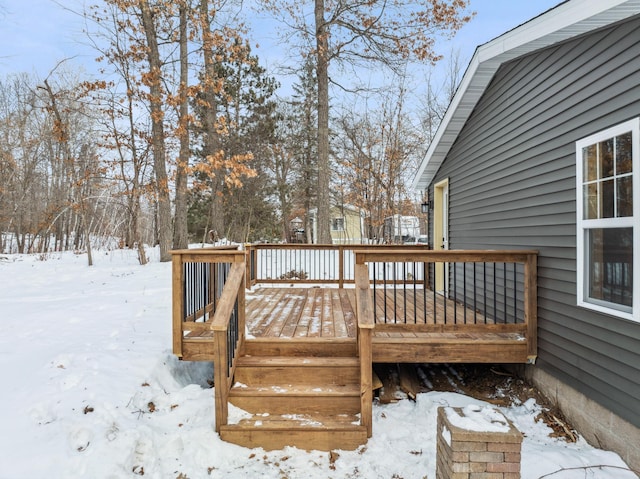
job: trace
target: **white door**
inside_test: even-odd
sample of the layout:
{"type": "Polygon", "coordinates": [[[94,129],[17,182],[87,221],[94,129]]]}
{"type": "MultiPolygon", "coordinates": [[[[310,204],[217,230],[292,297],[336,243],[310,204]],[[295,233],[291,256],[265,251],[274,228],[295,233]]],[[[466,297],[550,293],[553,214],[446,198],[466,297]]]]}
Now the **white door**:
{"type": "MultiPolygon", "coordinates": [[[[448,179],[434,185],[434,238],[433,242],[435,250],[449,250],[448,205],[448,193],[449,185],[448,179]]],[[[435,269],[436,276],[435,281],[436,291],[447,294],[449,285],[448,278],[448,263],[437,263],[435,269]]]]}

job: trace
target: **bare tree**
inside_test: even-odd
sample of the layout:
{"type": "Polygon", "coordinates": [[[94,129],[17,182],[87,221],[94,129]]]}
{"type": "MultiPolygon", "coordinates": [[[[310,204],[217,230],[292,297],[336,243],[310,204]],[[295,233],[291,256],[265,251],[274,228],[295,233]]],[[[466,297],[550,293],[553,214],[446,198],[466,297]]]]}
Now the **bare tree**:
{"type": "MultiPolygon", "coordinates": [[[[102,171],[98,158],[95,125],[91,115],[92,106],[81,101],[83,89],[76,76],[59,64],[54,71],[43,81],[25,75],[13,76],[0,81],[0,210],[0,229],[13,232],[13,242],[19,252],[58,250],[73,248],[86,250],[91,264],[91,233],[99,227],[96,217],[97,199],[102,188],[102,171]]],[[[14,248],[10,244],[4,243],[3,248],[14,248]]]]}
{"type": "Polygon", "coordinates": [[[148,73],[142,77],[149,90],[149,102],[151,122],[151,137],[158,209],[158,238],[160,249],[160,261],[168,261],[172,258],[170,257],[172,219],[166,156],[164,118],[164,104],[165,92],[162,84],[163,80],[163,63],[160,56],[159,43],[159,31],[162,20],[157,9],[152,10],[147,0],[140,0],[137,5],[146,42],[145,48],[148,65],[148,73]]]}
{"type": "MultiPolygon", "coordinates": [[[[48,168],[46,156],[42,154],[46,147],[46,142],[50,134],[46,116],[42,114],[35,91],[35,80],[24,75],[10,77],[0,83],[0,226],[3,232],[13,232],[13,236],[18,252],[23,253],[31,248],[49,205],[49,201],[33,202],[37,199],[38,191],[49,191],[45,174],[48,168]]],[[[3,245],[3,250],[10,247],[13,242],[8,240],[8,244],[3,245]]]]}
{"type": "Polygon", "coordinates": [[[155,234],[148,235],[143,229],[142,220],[143,213],[142,203],[145,196],[155,202],[156,194],[152,187],[153,183],[148,170],[152,166],[150,136],[148,129],[148,118],[140,113],[145,111],[147,95],[139,78],[139,63],[144,60],[136,45],[138,40],[121,26],[127,25],[131,15],[116,5],[108,5],[105,9],[93,9],[89,17],[101,28],[90,35],[93,46],[100,54],[99,60],[109,64],[110,70],[104,72],[115,80],[109,83],[102,80],[85,83],[87,97],[101,108],[100,120],[103,125],[102,141],[103,147],[107,152],[105,156],[115,195],[124,199],[125,227],[123,233],[123,243],[130,247],[137,247],[140,264],[146,264],[147,259],[144,247],[145,242],[152,242],[155,234]]]}
{"type": "Polygon", "coordinates": [[[211,191],[211,204],[210,217],[212,229],[224,234],[225,229],[223,209],[222,192],[224,185],[224,178],[221,169],[216,166],[220,164],[222,153],[219,142],[219,131],[225,127],[219,124],[217,116],[217,99],[216,92],[220,91],[222,78],[217,77],[214,52],[216,44],[210,16],[209,1],[201,0],[199,6],[200,24],[204,62],[204,67],[202,73],[202,99],[204,108],[203,121],[203,131],[204,135],[203,148],[203,156],[208,157],[212,167],[210,171],[211,191]]]}
{"type": "Polygon", "coordinates": [[[406,91],[403,81],[399,79],[397,88],[388,93],[377,109],[357,114],[354,110],[342,115],[336,123],[338,142],[336,146],[337,154],[340,158],[338,169],[340,185],[344,190],[344,198],[366,214],[369,237],[382,239],[382,229],[385,218],[396,214],[411,215],[415,214],[411,195],[406,186],[426,148],[426,143],[419,130],[409,120],[409,116],[405,110],[406,91]]]}
{"type": "Polygon", "coordinates": [[[398,60],[414,59],[434,63],[441,58],[434,50],[436,36],[453,34],[472,17],[464,13],[468,5],[468,0],[425,0],[417,2],[411,0],[377,1],[315,0],[312,8],[304,2],[285,0],[263,0],[259,2],[291,28],[285,33],[290,36],[299,36],[302,40],[301,49],[303,58],[311,56],[315,59],[318,94],[317,112],[318,158],[318,242],[330,242],[329,217],[330,204],[328,200],[330,175],[329,157],[329,87],[331,80],[329,70],[332,63],[356,66],[379,64],[392,68],[396,68],[398,60]],[[308,18],[314,19],[310,24],[308,18]]]}
{"type": "Polygon", "coordinates": [[[452,49],[447,57],[443,72],[432,69],[429,72],[424,83],[426,89],[425,93],[421,96],[422,110],[422,126],[427,135],[427,139],[430,144],[443,118],[446,111],[456,92],[462,77],[463,71],[463,65],[460,55],[460,51],[452,49]]]}
{"type": "MultiPolygon", "coordinates": [[[[114,55],[105,53],[104,57],[110,64],[118,65],[119,58],[126,58],[132,68],[123,73],[132,79],[126,86],[128,91],[132,87],[138,101],[147,108],[151,126],[148,138],[154,169],[159,241],[162,261],[168,259],[172,236],[174,247],[182,248],[187,245],[187,216],[189,175],[196,173],[208,175],[215,200],[211,215],[215,221],[224,222],[224,210],[221,197],[226,184],[238,182],[241,175],[250,171],[243,162],[251,155],[227,156],[220,146],[220,136],[226,134],[228,125],[225,118],[217,116],[216,97],[223,88],[225,80],[217,70],[218,48],[234,48],[238,32],[233,28],[213,26],[226,3],[209,0],[182,0],[175,2],[164,0],[104,0],[114,13],[107,14],[117,19],[117,28],[107,32],[108,42],[125,46],[114,55]],[[198,106],[204,112],[198,130],[204,133],[200,145],[208,161],[207,165],[192,165],[190,161],[193,130],[195,121],[189,110],[198,106]],[[175,214],[172,230],[171,202],[172,193],[175,200],[175,214]]],[[[97,25],[102,25],[106,10],[96,9],[93,18],[97,25]]]]}
{"type": "Polygon", "coordinates": [[[178,96],[179,111],[178,116],[178,125],[179,153],[176,165],[175,198],[175,215],[174,219],[173,248],[188,248],[188,229],[187,222],[188,200],[188,179],[190,148],[190,130],[189,101],[188,86],[189,82],[188,45],[188,27],[187,22],[189,6],[187,0],[181,0],[179,7],[179,48],[180,82],[178,96]]]}
{"type": "Polygon", "coordinates": [[[88,218],[87,196],[91,193],[84,188],[90,183],[90,178],[99,174],[95,171],[91,171],[90,167],[90,163],[87,158],[77,158],[72,155],[70,141],[70,125],[67,117],[63,115],[58,96],[53,90],[47,77],[39,88],[43,89],[46,93],[48,102],[46,108],[53,116],[53,131],[54,139],[58,144],[60,148],[63,162],[67,167],[73,176],[71,178],[73,180],[71,191],[79,189],[78,194],[72,194],[72,205],[75,206],[80,216],[82,233],[84,237],[85,246],[87,250],[88,265],[92,267],[93,263],[88,218]]]}

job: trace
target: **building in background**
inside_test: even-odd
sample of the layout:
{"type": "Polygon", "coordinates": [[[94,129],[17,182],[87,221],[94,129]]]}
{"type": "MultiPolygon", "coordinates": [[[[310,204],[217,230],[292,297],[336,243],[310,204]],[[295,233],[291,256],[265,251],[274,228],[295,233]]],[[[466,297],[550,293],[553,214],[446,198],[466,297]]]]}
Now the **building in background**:
{"type": "MultiPolygon", "coordinates": [[[[359,208],[349,205],[343,205],[339,206],[332,206],[330,210],[331,220],[330,231],[333,244],[358,244],[367,243],[368,239],[364,233],[364,221],[365,215],[359,208]]],[[[317,219],[316,210],[314,209],[310,211],[312,227],[312,237],[313,243],[316,243],[317,233],[317,219]]]]}

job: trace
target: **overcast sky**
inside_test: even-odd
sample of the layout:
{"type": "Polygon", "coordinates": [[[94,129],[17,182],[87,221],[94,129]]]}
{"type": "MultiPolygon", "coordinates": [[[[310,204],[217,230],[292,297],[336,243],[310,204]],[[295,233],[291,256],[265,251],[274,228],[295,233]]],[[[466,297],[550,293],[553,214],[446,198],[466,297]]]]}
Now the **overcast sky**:
{"type": "MultiPolygon", "coordinates": [[[[96,68],[94,60],[96,53],[86,46],[87,40],[83,33],[83,23],[80,17],[60,5],[64,5],[76,10],[82,9],[83,0],[0,0],[0,78],[12,73],[26,72],[33,73],[44,79],[60,60],[73,57],[73,64],[83,65],[86,71],[93,72],[96,68]]],[[[562,0],[471,0],[471,9],[477,13],[476,17],[460,31],[453,41],[452,47],[460,49],[465,67],[477,46],[494,38],[559,4],[562,0]]],[[[267,64],[274,64],[277,60],[271,57],[276,49],[273,45],[275,38],[267,36],[261,39],[256,32],[254,40],[262,46],[254,52],[267,64]]],[[[87,4],[95,3],[90,0],[86,0],[87,4]]]]}

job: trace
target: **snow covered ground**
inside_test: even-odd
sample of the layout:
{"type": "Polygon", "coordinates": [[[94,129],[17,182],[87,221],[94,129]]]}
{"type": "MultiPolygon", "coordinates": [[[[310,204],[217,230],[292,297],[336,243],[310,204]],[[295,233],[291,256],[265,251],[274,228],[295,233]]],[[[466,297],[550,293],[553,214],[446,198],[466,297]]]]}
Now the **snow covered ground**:
{"type": "MultiPolygon", "coordinates": [[[[410,479],[435,478],[435,455],[436,411],[438,406],[464,406],[484,403],[459,394],[434,392],[419,395],[416,402],[404,401],[374,408],[373,438],[358,451],[338,451],[339,457],[332,462],[327,452],[306,452],[292,448],[271,452],[247,449],[222,442],[214,431],[213,390],[207,385],[213,374],[211,365],[176,361],[171,352],[170,264],[157,262],[157,250],[150,251],[152,263],[139,267],[133,251],[94,252],[95,267],[88,267],[85,254],[0,255],[0,425],[0,479],[112,478],[143,477],[156,478],[361,478],[410,479]]],[[[550,430],[544,423],[533,420],[541,408],[533,401],[500,410],[526,435],[522,448],[522,479],[635,478],[617,454],[590,447],[583,439],[572,445],[549,437],[550,430]]]]}

